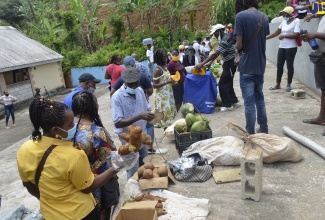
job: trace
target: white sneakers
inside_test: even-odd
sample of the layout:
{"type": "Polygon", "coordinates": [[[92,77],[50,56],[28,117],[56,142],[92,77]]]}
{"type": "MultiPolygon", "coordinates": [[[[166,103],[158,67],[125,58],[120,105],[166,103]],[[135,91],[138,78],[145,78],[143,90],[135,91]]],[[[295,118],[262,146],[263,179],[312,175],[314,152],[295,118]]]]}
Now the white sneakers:
{"type": "Polygon", "coordinates": [[[234,109],[232,105],[231,107],[221,107],[220,110],[221,112],[230,111],[234,109]]]}

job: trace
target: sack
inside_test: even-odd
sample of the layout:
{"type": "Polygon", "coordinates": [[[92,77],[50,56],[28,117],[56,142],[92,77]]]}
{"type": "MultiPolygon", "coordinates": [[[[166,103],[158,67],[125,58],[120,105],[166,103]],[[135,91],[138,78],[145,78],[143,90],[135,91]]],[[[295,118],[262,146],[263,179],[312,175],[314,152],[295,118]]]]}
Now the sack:
{"type": "Polygon", "coordinates": [[[114,176],[103,186],[100,188],[101,192],[101,197],[102,207],[107,208],[109,208],[117,204],[119,200],[120,193],[119,189],[119,185],[118,181],[117,176],[114,176]]]}
{"type": "Polygon", "coordinates": [[[295,39],[298,47],[302,46],[302,39],[299,35],[299,37],[295,39]]]}
{"type": "Polygon", "coordinates": [[[309,55],[310,59],[314,64],[321,65],[325,65],[325,51],[324,53],[318,52],[311,52],[309,55]]]}
{"type": "Polygon", "coordinates": [[[234,65],[238,66],[241,58],[243,54],[241,51],[236,51],[235,54],[234,61],[234,65]]]}

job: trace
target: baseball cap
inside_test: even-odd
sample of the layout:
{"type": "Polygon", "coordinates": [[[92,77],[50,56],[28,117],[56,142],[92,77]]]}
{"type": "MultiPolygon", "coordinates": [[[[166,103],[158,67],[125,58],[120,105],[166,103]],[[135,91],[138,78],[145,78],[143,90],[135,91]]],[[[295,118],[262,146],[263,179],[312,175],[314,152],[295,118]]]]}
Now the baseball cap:
{"type": "Polygon", "coordinates": [[[128,68],[129,67],[134,67],[135,66],[135,62],[134,58],[130,56],[126,56],[123,61],[123,65],[128,68]]]}
{"type": "Polygon", "coordinates": [[[101,82],[101,79],[96,79],[92,74],[88,73],[84,73],[80,75],[78,79],[80,83],[81,82],[92,81],[96,83],[96,84],[101,82]]]}
{"type": "Polygon", "coordinates": [[[121,75],[122,79],[124,82],[125,83],[133,83],[138,81],[139,80],[140,80],[142,74],[141,73],[138,69],[134,67],[129,67],[131,68],[126,68],[122,71],[121,75]]]}
{"type": "Polygon", "coordinates": [[[185,48],[185,46],[183,45],[179,45],[179,50],[184,50],[185,48]]]}
{"type": "Polygon", "coordinates": [[[293,7],[289,6],[285,7],[282,11],[279,11],[283,13],[284,12],[291,15],[294,11],[293,7]]]}
{"type": "Polygon", "coordinates": [[[214,34],[216,31],[221,29],[225,29],[224,25],[220,24],[216,24],[218,25],[214,25],[211,30],[210,35],[214,34]]]}

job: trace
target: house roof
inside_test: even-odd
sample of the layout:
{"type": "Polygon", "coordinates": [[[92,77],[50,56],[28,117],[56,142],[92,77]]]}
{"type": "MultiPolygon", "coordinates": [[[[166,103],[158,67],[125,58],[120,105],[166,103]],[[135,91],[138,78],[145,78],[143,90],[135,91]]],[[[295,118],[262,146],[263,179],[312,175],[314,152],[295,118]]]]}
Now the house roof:
{"type": "Polygon", "coordinates": [[[16,69],[24,68],[46,64],[55,62],[63,60],[63,56],[50,49],[34,40],[26,36],[14,28],[10,26],[0,26],[0,72],[4,72],[16,69]]]}

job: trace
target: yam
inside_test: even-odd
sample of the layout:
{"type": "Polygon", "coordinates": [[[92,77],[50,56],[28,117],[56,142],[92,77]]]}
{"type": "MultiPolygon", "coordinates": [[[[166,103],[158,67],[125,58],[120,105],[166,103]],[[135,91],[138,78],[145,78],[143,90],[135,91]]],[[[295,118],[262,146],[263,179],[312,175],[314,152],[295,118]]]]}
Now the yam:
{"type": "Polygon", "coordinates": [[[160,177],[157,173],[153,173],[153,178],[159,178],[160,177]]]}
{"type": "Polygon", "coordinates": [[[149,179],[153,178],[153,171],[150,169],[145,169],[143,173],[143,179],[149,179]]]}
{"type": "Polygon", "coordinates": [[[160,209],[156,208],[157,214],[159,216],[167,214],[167,212],[165,210],[165,209],[158,208],[160,209]]]}
{"type": "Polygon", "coordinates": [[[157,173],[158,169],[158,167],[156,167],[153,169],[153,173],[157,173]]]}
{"type": "Polygon", "coordinates": [[[163,167],[159,167],[157,173],[160,177],[167,177],[168,175],[168,171],[166,166],[161,166],[163,167]]]}
{"type": "Polygon", "coordinates": [[[154,168],[154,167],[153,163],[149,162],[147,162],[143,165],[144,167],[144,168],[153,170],[154,168]]]}
{"type": "Polygon", "coordinates": [[[159,202],[158,202],[155,207],[156,208],[163,208],[163,204],[159,202]]]}
{"type": "Polygon", "coordinates": [[[142,166],[138,168],[138,178],[141,178],[143,175],[143,173],[145,170],[144,166],[142,166]]]}

